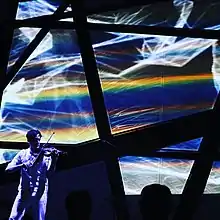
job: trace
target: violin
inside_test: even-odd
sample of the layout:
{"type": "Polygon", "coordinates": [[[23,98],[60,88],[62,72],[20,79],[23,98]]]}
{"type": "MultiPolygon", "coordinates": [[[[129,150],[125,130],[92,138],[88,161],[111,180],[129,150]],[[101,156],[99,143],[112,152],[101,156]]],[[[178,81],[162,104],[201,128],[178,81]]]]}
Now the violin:
{"type": "Polygon", "coordinates": [[[53,154],[58,156],[67,154],[67,152],[61,151],[49,145],[49,142],[52,137],[55,133],[56,132],[53,132],[47,141],[42,147],[40,151],[34,160],[33,162],[32,160],[32,166],[38,162],[42,156],[49,156],[53,155],[53,154]]]}
{"type": "Polygon", "coordinates": [[[43,148],[42,152],[44,156],[51,156],[52,154],[59,155],[65,155],[68,153],[57,149],[55,147],[48,145],[50,146],[44,147],[43,148]]]}

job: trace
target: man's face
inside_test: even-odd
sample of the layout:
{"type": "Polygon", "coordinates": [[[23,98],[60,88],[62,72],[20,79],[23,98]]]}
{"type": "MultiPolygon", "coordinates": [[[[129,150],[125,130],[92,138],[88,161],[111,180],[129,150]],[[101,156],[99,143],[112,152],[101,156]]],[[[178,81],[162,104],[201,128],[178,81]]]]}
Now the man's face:
{"type": "Polygon", "coordinates": [[[37,134],[30,142],[29,140],[30,147],[33,149],[31,150],[38,151],[40,148],[40,142],[41,138],[39,134],[37,134]]]}

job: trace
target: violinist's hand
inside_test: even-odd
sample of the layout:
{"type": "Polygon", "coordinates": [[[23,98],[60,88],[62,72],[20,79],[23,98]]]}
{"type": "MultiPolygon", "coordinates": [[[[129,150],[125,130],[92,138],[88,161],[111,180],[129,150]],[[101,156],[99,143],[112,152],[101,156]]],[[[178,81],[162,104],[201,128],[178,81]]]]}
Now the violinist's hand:
{"type": "Polygon", "coordinates": [[[59,152],[57,150],[53,150],[51,153],[51,156],[54,157],[58,157],[59,156],[59,152]]]}

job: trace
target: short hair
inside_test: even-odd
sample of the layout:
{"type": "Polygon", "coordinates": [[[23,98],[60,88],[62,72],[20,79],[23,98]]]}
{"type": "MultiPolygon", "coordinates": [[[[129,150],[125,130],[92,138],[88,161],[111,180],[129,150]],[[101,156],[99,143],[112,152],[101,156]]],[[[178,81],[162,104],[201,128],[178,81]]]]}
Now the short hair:
{"type": "Polygon", "coordinates": [[[40,135],[38,136],[42,137],[42,135],[40,131],[38,130],[32,129],[28,131],[26,135],[27,141],[30,142],[34,140],[37,135],[40,135]]]}
{"type": "Polygon", "coordinates": [[[141,192],[141,197],[139,202],[140,208],[142,215],[148,214],[152,212],[155,215],[169,215],[171,211],[172,201],[172,194],[170,190],[167,186],[159,184],[152,184],[144,187],[141,192]]]}

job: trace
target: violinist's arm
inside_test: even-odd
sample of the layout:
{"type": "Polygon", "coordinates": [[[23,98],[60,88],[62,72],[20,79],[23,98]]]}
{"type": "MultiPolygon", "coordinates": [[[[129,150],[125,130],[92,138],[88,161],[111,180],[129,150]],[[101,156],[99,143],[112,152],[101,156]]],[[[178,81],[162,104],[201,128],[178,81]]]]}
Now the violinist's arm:
{"type": "Polygon", "coordinates": [[[23,166],[24,168],[24,165],[21,160],[21,157],[23,153],[23,151],[20,151],[12,160],[7,166],[5,170],[7,172],[14,172],[21,169],[23,166]]]}
{"type": "Polygon", "coordinates": [[[5,170],[5,172],[14,172],[21,169],[23,166],[24,168],[24,164],[12,165],[9,163],[5,170]]]}

